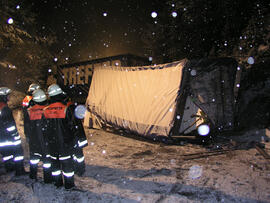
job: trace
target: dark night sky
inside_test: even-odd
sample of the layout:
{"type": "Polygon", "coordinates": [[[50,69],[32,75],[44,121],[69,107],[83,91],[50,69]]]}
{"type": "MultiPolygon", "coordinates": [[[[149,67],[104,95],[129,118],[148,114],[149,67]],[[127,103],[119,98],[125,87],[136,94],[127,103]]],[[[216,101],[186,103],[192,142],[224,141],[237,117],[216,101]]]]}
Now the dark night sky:
{"type": "Polygon", "coordinates": [[[131,53],[139,55],[144,55],[141,42],[140,41],[140,37],[141,31],[145,28],[146,22],[153,22],[153,18],[151,16],[151,12],[156,10],[153,1],[141,0],[127,0],[123,1],[117,0],[77,0],[70,1],[64,0],[42,1],[33,1],[34,10],[38,15],[38,23],[46,30],[50,29],[57,33],[59,44],[56,48],[56,52],[65,58],[71,56],[70,60],[86,60],[98,58],[120,54],[131,53]]]}

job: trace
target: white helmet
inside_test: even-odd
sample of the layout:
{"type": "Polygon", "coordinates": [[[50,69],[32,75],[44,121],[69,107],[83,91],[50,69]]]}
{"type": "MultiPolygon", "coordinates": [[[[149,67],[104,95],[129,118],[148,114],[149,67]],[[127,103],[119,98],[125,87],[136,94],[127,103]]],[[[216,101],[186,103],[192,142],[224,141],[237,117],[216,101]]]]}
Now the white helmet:
{"type": "Polygon", "coordinates": [[[42,89],[38,89],[34,91],[32,95],[33,97],[33,101],[38,102],[42,102],[47,100],[47,98],[45,93],[42,89]]]}
{"type": "Polygon", "coordinates": [[[53,84],[48,87],[48,92],[47,90],[49,97],[50,97],[58,95],[63,93],[63,91],[60,87],[60,86],[56,84],[53,84]]]}
{"type": "Polygon", "coordinates": [[[11,93],[13,91],[7,87],[0,87],[0,96],[5,96],[11,93]]]}
{"type": "Polygon", "coordinates": [[[40,88],[41,87],[37,84],[33,83],[29,86],[28,92],[32,92],[40,88]]]}

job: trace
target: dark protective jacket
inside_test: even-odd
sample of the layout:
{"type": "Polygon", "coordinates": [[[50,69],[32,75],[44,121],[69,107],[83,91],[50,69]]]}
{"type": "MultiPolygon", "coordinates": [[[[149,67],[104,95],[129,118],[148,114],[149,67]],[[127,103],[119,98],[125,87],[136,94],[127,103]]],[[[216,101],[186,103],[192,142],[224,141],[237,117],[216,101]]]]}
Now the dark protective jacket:
{"type": "Polygon", "coordinates": [[[21,139],[19,134],[18,133],[15,121],[14,120],[13,115],[11,110],[6,103],[2,102],[0,102],[0,149],[4,147],[10,147],[17,146],[21,144],[21,139]]]}
{"type": "Polygon", "coordinates": [[[73,111],[73,117],[72,119],[74,123],[75,127],[74,129],[75,143],[74,142],[75,147],[83,148],[87,146],[88,146],[88,144],[84,129],[82,124],[81,120],[76,117],[75,112],[76,107],[73,102],[69,101],[68,103],[67,101],[67,105],[71,110],[72,113],[73,111]]]}
{"type": "Polygon", "coordinates": [[[70,155],[72,155],[74,143],[75,136],[74,134],[75,130],[75,126],[73,122],[73,114],[70,108],[65,104],[61,102],[55,102],[48,105],[50,106],[45,107],[43,112],[46,124],[45,136],[48,138],[49,151],[50,151],[51,156],[55,157],[59,156],[60,157],[64,157],[70,155]]]}
{"type": "Polygon", "coordinates": [[[43,114],[43,109],[47,106],[45,105],[34,104],[34,105],[28,108],[25,120],[25,127],[28,133],[26,135],[29,140],[29,145],[30,153],[38,153],[43,156],[48,154],[48,151],[46,146],[47,142],[46,138],[44,135],[45,130],[44,121],[42,118],[43,114]]]}

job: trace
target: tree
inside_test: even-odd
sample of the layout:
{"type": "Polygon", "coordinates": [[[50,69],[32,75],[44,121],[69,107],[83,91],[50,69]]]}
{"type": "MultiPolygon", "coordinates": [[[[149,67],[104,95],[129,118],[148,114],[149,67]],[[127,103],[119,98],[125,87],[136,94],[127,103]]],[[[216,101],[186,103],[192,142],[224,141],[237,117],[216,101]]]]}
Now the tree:
{"type": "Polygon", "coordinates": [[[46,74],[44,69],[44,65],[48,65],[49,61],[52,61],[52,56],[48,49],[55,41],[53,35],[46,36],[39,32],[41,30],[35,22],[36,18],[35,14],[31,10],[31,5],[23,4],[19,4],[14,0],[3,0],[0,4],[0,13],[1,17],[0,22],[0,68],[1,74],[0,85],[10,86],[21,91],[27,89],[28,85],[33,82],[37,82],[43,84],[46,74]]]}
{"type": "MultiPolygon", "coordinates": [[[[253,38],[250,38],[248,44],[252,39],[253,46],[259,47],[261,43],[266,44],[267,42],[262,42],[269,31],[267,27],[267,13],[269,13],[268,3],[260,0],[253,0],[247,1],[241,0],[237,1],[231,0],[187,0],[177,1],[167,0],[159,11],[157,16],[145,31],[144,36],[149,36],[144,38],[146,48],[150,49],[155,58],[162,57],[163,63],[177,59],[186,58],[199,58],[209,56],[213,57],[228,56],[233,56],[237,54],[235,50],[239,47],[245,32],[250,32],[252,27],[253,38]],[[153,32],[155,36],[150,37],[153,32]],[[174,12],[174,17],[172,16],[174,12]]],[[[251,47],[246,47],[245,53],[249,53],[251,47]]]]}

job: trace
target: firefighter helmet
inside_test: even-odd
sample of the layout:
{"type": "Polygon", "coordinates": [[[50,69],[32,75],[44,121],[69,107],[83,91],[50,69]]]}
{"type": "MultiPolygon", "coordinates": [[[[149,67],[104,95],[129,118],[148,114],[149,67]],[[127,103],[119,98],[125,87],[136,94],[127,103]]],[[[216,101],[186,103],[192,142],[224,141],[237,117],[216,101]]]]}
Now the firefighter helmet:
{"type": "Polygon", "coordinates": [[[42,89],[38,89],[34,91],[32,97],[33,95],[33,101],[38,102],[42,102],[47,100],[47,98],[45,93],[42,89]]]}
{"type": "Polygon", "coordinates": [[[0,96],[5,96],[11,93],[13,91],[7,87],[0,87],[0,96]]]}
{"type": "Polygon", "coordinates": [[[34,83],[32,83],[29,87],[28,92],[31,93],[32,93],[36,90],[40,88],[40,86],[38,84],[34,83]]]}
{"type": "Polygon", "coordinates": [[[49,86],[48,89],[48,93],[49,97],[55,96],[61,94],[63,94],[63,90],[61,89],[59,85],[55,84],[53,84],[49,86]]]}

